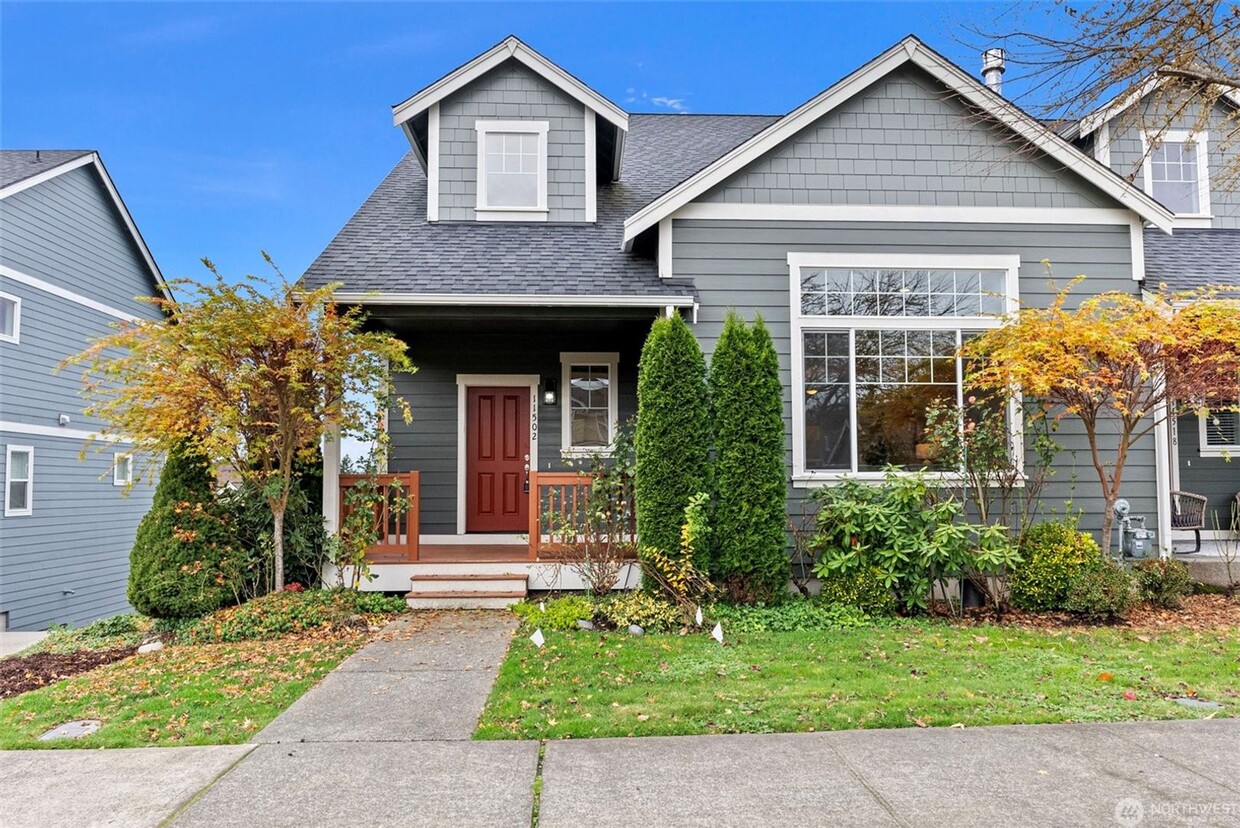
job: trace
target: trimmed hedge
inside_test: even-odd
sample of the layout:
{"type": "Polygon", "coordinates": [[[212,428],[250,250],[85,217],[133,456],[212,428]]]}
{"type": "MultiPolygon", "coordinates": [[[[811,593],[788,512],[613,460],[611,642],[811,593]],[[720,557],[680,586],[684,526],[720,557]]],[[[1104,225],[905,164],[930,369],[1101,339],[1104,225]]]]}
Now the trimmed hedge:
{"type": "Polygon", "coordinates": [[[139,613],[156,618],[180,618],[200,616],[237,601],[243,589],[242,567],[245,556],[235,548],[232,528],[216,503],[212,490],[214,481],[205,458],[181,451],[172,453],[163,467],[150,509],[140,522],[131,554],[127,595],[129,602],[139,613]]]}
{"type": "Polygon", "coordinates": [[[711,359],[710,392],[715,438],[715,550],[712,573],[733,599],[741,601],[767,601],[782,596],[787,590],[791,570],[786,535],[787,505],[782,391],[777,352],[760,316],[750,329],[736,313],[729,313],[711,359]]]}
{"type": "MultiPolygon", "coordinates": [[[[706,363],[696,338],[677,313],[668,318],[656,320],[643,347],[639,365],[638,390],[638,413],[635,437],[636,465],[635,490],[638,534],[642,544],[671,554],[680,548],[680,533],[686,505],[693,494],[709,490],[709,462],[710,428],[707,402],[706,363]]],[[[703,558],[694,562],[705,570],[707,561],[703,558]]]]}

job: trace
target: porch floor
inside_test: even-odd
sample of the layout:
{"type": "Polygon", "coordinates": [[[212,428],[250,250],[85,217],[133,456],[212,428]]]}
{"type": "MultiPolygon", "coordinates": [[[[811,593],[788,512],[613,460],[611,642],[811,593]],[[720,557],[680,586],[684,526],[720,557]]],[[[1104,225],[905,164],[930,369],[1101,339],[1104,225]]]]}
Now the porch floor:
{"type": "Polygon", "coordinates": [[[372,564],[411,563],[459,563],[526,562],[530,561],[528,544],[425,544],[420,546],[417,561],[410,560],[405,553],[372,552],[367,556],[372,564]]]}

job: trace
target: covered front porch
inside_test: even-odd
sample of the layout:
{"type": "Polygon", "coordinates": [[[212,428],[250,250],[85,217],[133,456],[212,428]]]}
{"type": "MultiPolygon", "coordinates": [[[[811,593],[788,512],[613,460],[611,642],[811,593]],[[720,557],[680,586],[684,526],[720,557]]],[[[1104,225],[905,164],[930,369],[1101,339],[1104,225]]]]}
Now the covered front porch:
{"type": "MultiPolygon", "coordinates": [[[[368,556],[374,579],[362,589],[392,591],[408,589],[412,578],[431,589],[492,586],[487,580],[521,581],[531,589],[570,589],[578,587],[571,572],[559,565],[566,551],[555,540],[555,530],[579,519],[592,480],[587,473],[592,456],[606,452],[620,426],[636,412],[637,362],[652,320],[666,308],[636,307],[511,308],[382,306],[369,308],[371,323],[391,330],[408,344],[417,373],[397,378],[397,391],[414,413],[410,424],[393,413],[389,418],[390,447],[380,486],[398,487],[412,498],[409,511],[380,515],[381,538],[368,556]]],[[[360,477],[348,474],[337,443],[324,447],[324,516],[332,531],[340,524],[347,491],[360,477]]],[[[636,566],[627,578],[636,583],[636,566]]]]}

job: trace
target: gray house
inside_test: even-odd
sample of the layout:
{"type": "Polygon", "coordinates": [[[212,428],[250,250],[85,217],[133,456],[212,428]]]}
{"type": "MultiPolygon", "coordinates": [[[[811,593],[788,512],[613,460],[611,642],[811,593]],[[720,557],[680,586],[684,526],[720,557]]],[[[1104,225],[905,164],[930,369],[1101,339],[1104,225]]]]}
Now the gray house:
{"type": "Polygon", "coordinates": [[[125,491],[135,467],[128,445],[118,442],[80,459],[84,443],[101,425],[82,415],[79,370],[54,371],[60,360],[79,352],[118,320],[158,317],[158,310],[135,297],[152,295],[164,279],[96,152],[90,151],[24,151],[0,150],[0,444],[4,453],[0,476],[4,499],[0,523],[0,629],[36,630],[54,623],[78,624],[126,610],[128,558],[138,522],[150,505],[153,488],[144,484],[125,491]]]}
{"type": "MultiPolygon", "coordinates": [[[[415,411],[411,426],[392,418],[389,474],[417,492],[414,512],[373,553],[374,589],[405,590],[413,577],[415,601],[506,601],[532,587],[573,586],[545,562],[543,514],[574,495],[566,460],[604,447],[636,403],[636,360],[653,317],[678,312],[688,320],[709,357],[729,308],[766,318],[780,355],[785,394],[790,502],[795,512],[808,491],[848,475],[877,480],[886,464],[914,466],[928,402],[961,397],[961,367],[953,356],[963,337],[999,324],[994,314],[1051,297],[1043,259],[1063,278],[1088,273],[1085,290],[1141,292],[1151,283],[1147,250],[1181,225],[1171,208],[1094,157],[1084,137],[1063,138],[915,38],[907,38],[785,116],[630,115],[512,36],[392,109],[411,148],[303,276],[309,286],[341,281],[339,300],[364,305],[374,321],[404,338],[419,369],[400,389],[415,411]]],[[[1169,538],[1175,463],[1169,431],[1131,456],[1123,496],[1169,538]]],[[[1080,435],[1067,428],[1057,436],[1067,449],[1046,497],[1084,510],[1086,526],[1099,528],[1102,505],[1080,435]]],[[[339,448],[329,442],[325,451],[325,519],[334,528],[340,506],[339,448]]]]}

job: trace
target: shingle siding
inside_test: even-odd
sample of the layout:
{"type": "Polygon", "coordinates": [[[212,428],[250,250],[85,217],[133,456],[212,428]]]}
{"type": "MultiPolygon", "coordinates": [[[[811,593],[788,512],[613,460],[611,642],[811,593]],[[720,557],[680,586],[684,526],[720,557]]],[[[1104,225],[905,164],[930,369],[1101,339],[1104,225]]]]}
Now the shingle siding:
{"type": "MultiPolygon", "coordinates": [[[[803,222],[676,220],[673,226],[675,276],[693,279],[701,302],[694,331],[708,354],[713,350],[728,309],[733,308],[749,318],[760,312],[770,329],[780,358],[788,428],[787,449],[791,469],[791,410],[790,319],[791,291],[787,253],[793,251],[959,255],[1018,254],[1021,260],[1019,286],[1022,302],[1044,306],[1053,294],[1042,259],[1049,259],[1062,282],[1078,274],[1087,274],[1086,282],[1075,291],[1078,297],[1109,290],[1137,291],[1132,277],[1129,229],[1121,226],[828,223],[803,222]]],[[[1055,477],[1044,493],[1045,509],[1063,511],[1067,501],[1085,513],[1081,524],[1095,530],[1100,526],[1101,490],[1089,459],[1084,436],[1069,418],[1054,437],[1065,449],[1057,458],[1055,477]]],[[[1129,457],[1123,493],[1138,514],[1156,515],[1155,457],[1152,437],[1139,444],[1129,457]]],[[[794,505],[807,490],[790,490],[794,505]]]]}
{"type": "Polygon", "coordinates": [[[439,132],[440,221],[473,221],[477,199],[477,136],[475,125],[478,120],[523,120],[548,122],[547,196],[548,222],[585,222],[585,144],[584,107],[518,62],[511,60],[440,102],[439,132]]]}
{"type": "Polygon", "coordinates": [[[701,201],[737,203],[787,203],[877,205],[915,205],[1042,208],[1111,206],[1112,200],[1081,179],[1062,173],[1061,165],[1019,143],[1006,131],[972,113],[940,84],[919,69],[907,67],[894,72],[847,101],[705,195],[701,201]]]}

